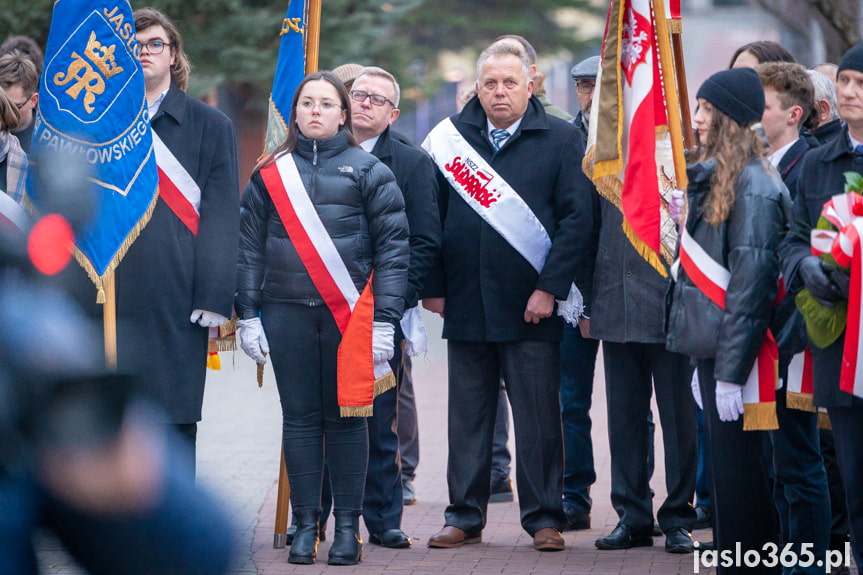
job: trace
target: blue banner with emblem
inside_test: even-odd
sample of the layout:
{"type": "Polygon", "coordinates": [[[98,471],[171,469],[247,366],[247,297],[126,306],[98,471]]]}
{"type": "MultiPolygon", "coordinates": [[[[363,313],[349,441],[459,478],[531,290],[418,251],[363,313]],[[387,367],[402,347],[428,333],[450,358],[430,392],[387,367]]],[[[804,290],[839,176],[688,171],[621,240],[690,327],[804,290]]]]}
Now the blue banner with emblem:
{"type": "Polygon", "coordinates": [[[30,200],[40,212],[51,207],[51,200],[47,182],[57,180],[39,173],[40,169],[56,171],[66,163],[77,165],[69,172],[86,175],[81,184],[94,200],[94,214],[75,233],[75,256],[101,290],[101,282],[111,273],[151,216],[157,197],[157,171],[145,96],[145,82],[138,58],[139,52],[131,6],[124,0],[57,0],[54,4],[51,26],[45,52],[45,63],[39,89],[40,99],[31,147],[32,168],[28,189],[30,200]]]}
{"type": "Polygon", "coordinates": [[[305,0],[291,0],[288,7],[280,29],[280,46],[269,106],[267,134],[265,152],[270,152],[286,139],[287,132],[287,121],[289,117],[293,95],[297,87],[305,76],[305,34],[307,13],[305,0]]]}

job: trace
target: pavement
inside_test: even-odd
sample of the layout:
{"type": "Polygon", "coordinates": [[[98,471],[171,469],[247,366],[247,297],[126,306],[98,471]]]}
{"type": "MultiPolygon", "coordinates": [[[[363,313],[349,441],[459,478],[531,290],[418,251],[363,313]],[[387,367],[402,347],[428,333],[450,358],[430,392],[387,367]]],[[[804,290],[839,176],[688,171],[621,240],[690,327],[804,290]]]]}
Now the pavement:
{"type": "MultiPolygon", "coordinates": [[[[445,342],[439,338],[442,320],[429,314],[424,315],[431,340],[428,355],[414,359],[414,375],[420,427],[420,458],[415,485],[418,503],[405,507],[402,529],[414,539],[411,549],[393,550],[365,543],[362,562],[356,566],[329,566],[325,563],[333,532],[330,525],[327,541],[320,544],[317,564],[309,566],[287,564],[288,549],[273,548],[281,421],[279,400],[271,370],[266,370],[262,388],[256,384],[254,363],[241,352],[221,354],[222,371],[209,371],[202,421],[198,432],[198,482],[218,495],[234,520],[237,559],[229,575],[264,575],[336,573],[427,575],[631,574],[675,575],[716,572],[695,563],[693,554],[675,555],[664,552],[664,537],[654,538],[654,546],[618,551],[599,551],[593,541],[611,532],[618,518],[610,503],[610,460],[608,449],[604,385],[601,354],[598,358],[592,408],[594,452],[597,481],[593,488],[592,530],[565,532],[566,550],[559,552],[538,552],[532,548],[532,539],[520,528],[517,502],[490,504],[481,543],[456,549],[430,549],[426,541],[443,526],[444,509],[448,503],[446,479],[447,441],[446,432],[447,378],[445,342]]],[[[43,533],[35,541],[43,574],[83,575],[56,540],[43,533]]],[[[656,446],[656,471],[651,483],[657,509],[665,494],[661,432],[657,425],[656,446]]],[[[695,540],[706,541],[713,539],[709,529],[694,532],[695,540]]],[[[365,541],[369,537],[364,526],[360,527],[365,541]]]]}

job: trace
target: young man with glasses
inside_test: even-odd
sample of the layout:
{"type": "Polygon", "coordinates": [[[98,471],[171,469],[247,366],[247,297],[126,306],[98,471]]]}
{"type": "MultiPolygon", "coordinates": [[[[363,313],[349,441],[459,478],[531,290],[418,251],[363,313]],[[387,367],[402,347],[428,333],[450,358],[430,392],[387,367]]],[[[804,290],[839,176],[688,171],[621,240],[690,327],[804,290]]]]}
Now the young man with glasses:
{"type": "MultiPolygon", "coordinates": [[[[392,137],[390,126],[399,117],[399,84],[389,72],[377,67],[367,67],[362,70],[354,81],[350,94],[353,131],[362,148],[376,156],[392,170],[403,193],[410,232],[410,260],[405,307],[407,318],[419,316],[418,301],[424,282],[437,256],[441,240],[435,170],[429,157],[421,151],[392,137]]],[[[396,430],[400,388],[405,381],[411,384],[411,364],[403,331],[410,320],[403,319],[397,331],[395,354],[390,364],[397,378],[397,389],[380,394],[374,400],[374,414],[369,420],[369,459],[363,505],[363,518],[370,533],[369,542],[391,548],[406,548],[411,546],[411,538],[400,529],[404,499],[398,434],[396,430]]]]}
{"type": "Polygon", "coordinates": [[[18,139],[24,152],[29,154],[35,116],[35,110],[38,103],[38,88],[39,76],[36,65],[30,58],[17,49],[0,57],[0,85],[5,91],[11,102],[17,107],[20,117],[19,125],[13,133],[18,139]]]}

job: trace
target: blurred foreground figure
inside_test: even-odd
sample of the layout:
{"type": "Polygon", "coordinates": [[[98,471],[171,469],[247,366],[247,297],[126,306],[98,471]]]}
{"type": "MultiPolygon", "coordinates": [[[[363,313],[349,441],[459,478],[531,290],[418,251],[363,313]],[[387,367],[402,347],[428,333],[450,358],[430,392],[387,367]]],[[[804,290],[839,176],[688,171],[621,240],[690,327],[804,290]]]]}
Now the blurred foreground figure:
{"type": "Polygon", "coordinates": [[[0,558],[0,575],[30,575],[39,572],[31,538],[36,527],[52,529],[87,573],[108,573],[178,575],[225,573],[233,556],[230,521],[211,496],[196,488],[190,478],[178,469],[175,439],[154,415],[157,409],[137,396],[135,376],[105,372],[101,365],[100,338],[83,313],[64,294],[46,286],[30,265],[26,249],[26,220],[11,212],[9,205],[0,205],[0,312],[18,327],[0,333],[0,558]]]}

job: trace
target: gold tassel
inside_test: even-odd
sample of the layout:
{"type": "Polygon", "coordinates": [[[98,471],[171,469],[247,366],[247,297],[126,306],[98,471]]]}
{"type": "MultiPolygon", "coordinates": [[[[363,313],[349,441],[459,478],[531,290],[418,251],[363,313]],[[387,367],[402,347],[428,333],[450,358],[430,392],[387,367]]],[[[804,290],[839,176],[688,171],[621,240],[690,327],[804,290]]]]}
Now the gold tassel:
{"type": "Polygon", "coordinates": [[[340,406],[340,417],[371,417],[373,414],[373,408],[372,404],[367,406],[340,406]]]}
{"type": "Polygon", "coordinates": [[[788,391],[786,394],[786,404],[788,408],[810,412],[816,412],[816,409],[813,403],[813,398],[812,394],[788,391]]]}
{"type": "Polygon", "coordinates": [[[657,254],[651,249],[636,235],[634,231],[624,218],[623,225],[623,230],[630,242],[642,258],[650,264],[663,278],[667,278],[668,274],[663,263],[657,254]]]}
{"type": "Polygon", "coordinates": [[[374,398],[381,394],[396,386],[396,380],[394,374],[390,371],[385,375],[375,380],[374,385],[374,398]]]}
{"type": "Polygon", "coordinates": [[[828,412],[820,410],[818,412],[818,419],[817,428],[827,430],[832,430],[832,424],[829,417],[828,412]]]}
{"type": "Polygon", "coordinates": [[[760,403],[744,404],[743,427],[744,431],[755,430],[774,430],[779,428],[777,416],[776,415],[775,402],[760,403]]]}
{"type": "Polygon", "coordinates": [[[207,366],[210,369],[217,370],[221,370],[221,363],[220,358],[217,352],[211,352],[213,353],[208,353],[207,366]]]}
{"type": "Polygon", "coordinates": [[[262,388],[263,385],[264,369],[265,364],[257,364],[257,378],[258,388],[262,388]]]}

